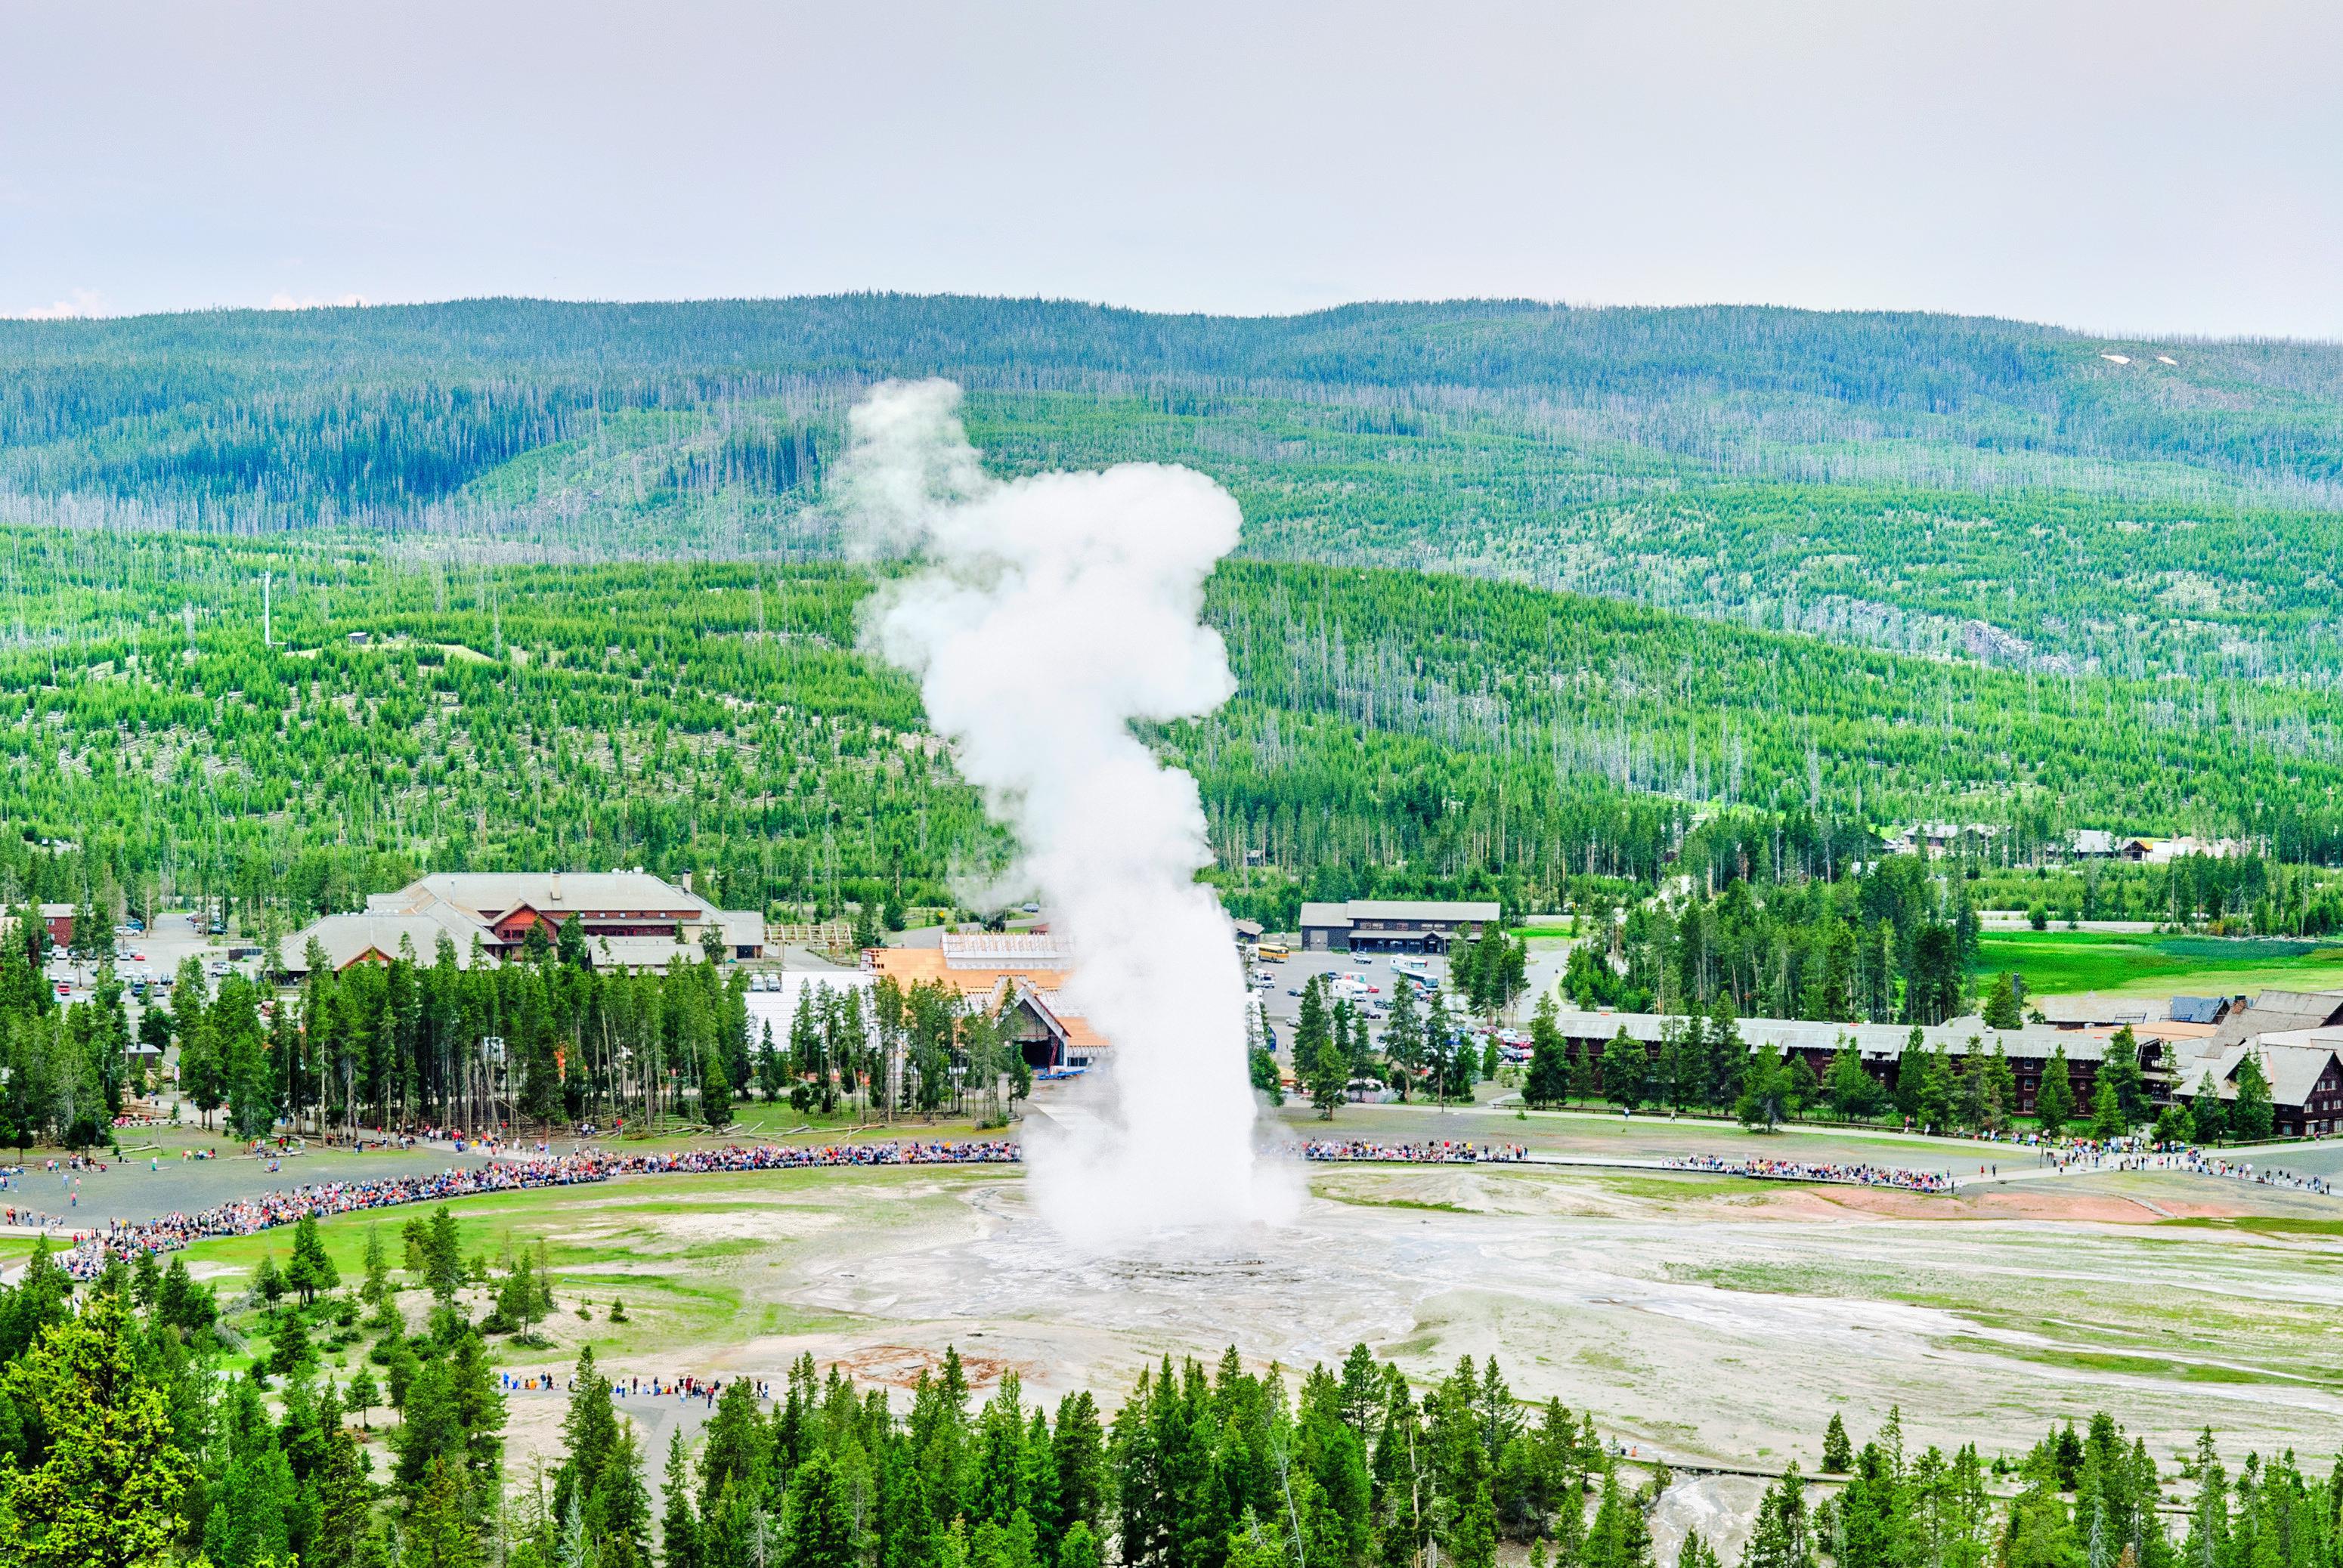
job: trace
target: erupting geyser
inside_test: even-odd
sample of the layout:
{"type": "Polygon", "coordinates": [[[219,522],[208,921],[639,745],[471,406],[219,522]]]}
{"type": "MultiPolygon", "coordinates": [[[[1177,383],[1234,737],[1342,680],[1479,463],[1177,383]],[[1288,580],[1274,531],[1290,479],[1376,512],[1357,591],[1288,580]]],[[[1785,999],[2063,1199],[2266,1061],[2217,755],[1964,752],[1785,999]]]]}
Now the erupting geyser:
{"type": "Polygon", "coordinates": [[[858,545],[875,553],[917,552],[922,567],[878,596],[865,635],[883,658],[919,677],[930,724],[957,743],[959,768],[1020,842],[1019,877],[1048,901],[1054,930],[1076,953],[1069,1000],[1111,1044],[1101,1081],[1084,1085],[1074,1113],[1027,1138],[1031,1188],[1042,1215],[1071,1239],[1094,1244],[1282,1216],[1292,1205],[1292,1173],[1255,1158],[1254,1103],[1244,1060],[1247,998],[1231,925],[1213,893],[1193,877],[1211,859],[1199,789],[1188,773],[1162,767],[1131,731],[1132,722],[1203,716],[1234,690],[1221,637],[1199,620],[1204,579],[1239,538],[1240,508],[1215,482],[1187,468],[1140,464],[998,482],[986,475],[957,417],[958,387],[933,380],[880,385],[854,412],[840,489],[858,545]]]}

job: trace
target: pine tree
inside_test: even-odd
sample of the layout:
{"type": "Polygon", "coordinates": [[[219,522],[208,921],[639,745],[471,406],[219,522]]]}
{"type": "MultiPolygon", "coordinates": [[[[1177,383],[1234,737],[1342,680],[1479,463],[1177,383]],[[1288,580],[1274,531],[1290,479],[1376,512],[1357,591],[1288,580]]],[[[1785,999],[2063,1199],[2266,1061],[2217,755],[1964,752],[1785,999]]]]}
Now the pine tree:
{"type": "Polygon", "coordinates": [[[297,1221],[291,1259],[284,1276],[286,1284],[297,1292],[304,1306],[313,1303],[318,1292],[336,1289],[341,1283],[337,1270],[324,1248],[316,1218],[306,1212],[297,1221]]]}
{"type": "Polygon", "coordinates": [[[1823,1444],[1820,1470],[1825,1473],[1845,1474],[1850,1472],[1853,1457],[1850,1441],[1843,1419],[1839,1413],[1834,1412],[1827,1425],[1823,1444]]]}
{"type": "Polygon", "coordinates": [[[1603,1091],[1606,1100],[1630,1113],[1644,1102],[1650,1057],[1642,1043],[1630,1039],[1623,1023],[1604,1052],[1601,1065],[1603,1091]]]}
{"type": "Polygon", "coordinates": [[[1594,1098],[1600,1091],[1600,1071],[1596,1057],[1591,1042],[1581,1042],[1572,1060],[1570,1073],[1570,1096],[1573,1101],[1582,1102],[1594,1098]]]}
{"type": "Polygon", "coordinates": [[[712,1050],[704,1060],[701,1080],[700,1109],[702,1118],[710,1128],[719,1131],[730,1125],[733,1119],[729,1075],[719,1056],[712,1050]]]}
{"type": "Polygon", "coordinates": [[[1570,1094],[1568,1047],[1559,1029],[1557,1007],[1550,992],[1540,999],[1531,1024],[1532,1055],[1524,1083],[1524,1098],[1533,1108],[1545,1109],[1562,1104],[1570,1094]]]}
{"type": "Polygon", "coordinates": [[[223,1422],[229,1461],[214,1489],[213,1505],[206,1513],[203,1531],[204,1550],[216,1568],[257,1568],[282,1561],[291,1552],[292,1539],[289,1516],[297,1502],[294,1477],[255,1382],[247,1378],[232,1385],[223,1422]]]}
{"type": "Polygon", "coordinates": [[[1794,1462],[1765,1493],[1741,1560],[1741,1568],[1815,1568],[1816,1552],[1810,1532],[1804,1497],[1804,1482],[1794,1462]]]}
{"type": "Polygon", "coordinates": [[[1322,1119],[1331,1120],[1336,1109],[1346,1101],[1350,1066],[1349,1055],[1329,1037],[1318,1044],[1307,1063],[1308,1078],[1312,1101],[1322,1119]]]}
{"type": "MultiPolygon", "coordinates": [[[[303,1559],[319,1568],[337,1568],[358,1563],[371,1523],[374,1501],[373,1489],[367,1473],[368,1462],[356,1436],[337,1420],[327,1427],[321,1466],[307,1483],[316,1498],[317,1521],[314,1548],[303,1559]]],[[[354,1379],[351,1392],[354,1404],[358,1386],[354,1379]]]]}
{"type": "Polygon", "coordinates": [[[422,1474],[406,1514],[402,1568],[479,1568],[485,1557],[470,1518],[468,1493],[459,1462],[444,1454],[435,1455],[422,1474]]]}
{"type": "Polygon", "coordinates": [[[349,1410],[359,1415],[362,1425],[369,1425],[366,1419],[367,1411],[382,1402],[382,1392],[368,1365],[362,1361],[356,1369],[345,1392],[345,1398],[349,1410]]]}
{"type": "Polygon", "coordinates": [[[2248,1051],[2239,1061],[2233,1074],[2235,1092],[2227,1115],[2230,1133],[2240,1141],[2250,1143],[2268,1140],[2275,1128],[2275,1115],[2270,1085],[2259,1058],[2248,1051]]]}
{"type": "Polygon", "coordinates": [[[1996,1030],[2015,1030],[2023,1026],[2023,1016],[2015,981],[2006,970],[1997,975],[1984,1001],[1981,1010],[1982,1020],[1986,1027],[1996,1030]]]}
{"type": "Polygon", "coordinates": [[[1744,1126],[1759,1131],[1773,1131],[1789,1113],[1792,1091],[1791,1074],[1785,1058],[1767,1049],[1760,1049],[1749,1054],[1741,1092],[1735,1104],[1735,1114],[1744,1126]]]}
{"type": "Polygon", "coordinates": [[[1720,1568],[1719,1561],[1714,1548],[1701,1535],[1697,1530],[1687,1530],[1679,1551],[1677,1568],[1720,1568]]]}
{"type": "Polygon", "coordinates": [[[671,1435],[662,1489],[664,1506],[660,1523],[662,1568],[703,1568],[699,1524],[693,1504],[682,1432],[679,1428],[671,1435]]]}
{"type": "Polygon", "coordinates": [[[2091,1137],[2104,1142],[2124,1136],[2128,1131],[2122,1111],[2116,1087],[2105,1075],[2097,1079],[2094,1092],[2091,1126],[2091,1137]]]}
{"type": "Polygon", "coordinates": [[[286,1282],[274,1259],[273,1250],[266,1252],[253,1277],[252,1291],[260,1301],[272,1309],[282,1300],[287,1291],[286,1282]]]}
{"type": "Polygon", "coordinates": [[[24,1422],[37,1424],[46,1442],[35,1464],[0,1476],[0,1561],[27,1568],[143,1568],[162,1562],[177,1533],[180,1504],[195,1477],[195,1465],[175,1438],[169,1395],[146,1370],[138,1327],[120,1296],[100,1292],[72,1318],[55,1322],[0,1372],[0,1397],[24,1422]]]}
{"type": "Polygon", "coordinates": [[[1587,1532],[1581,1560],[1584,1568],[1652,1568],[1652,1543],[1639,1506],[1621,1484],[1615,1467],[1605,1464],[1597,1510],[1587,1532]]]}
{"type": "Polygon", "coordinates": [[[278,1315],[271,1330],[271,1347],[267,1362],[267,1371],[273,1375],[289,1377],[316,1363],[317,1353],[308,1338],[303,1321],[297,1312],[287,1311],[278,1315]]]}
{"type": "Polygon", "coordinates": [[[2099,1077],[2114,1087],[2123,1125],[2129,1128],[2152,1120],[2156,1111],[2140,1068],[2137,1040],[2129,1024],[2118,1028],[2107,1044],[2099,1077]]]}
{"type": "Polygon", "coordinates": [[[367,1232],[363,1264],[364,1277],[359,1297],[367,1304],[379,1309],[387,1299],[395,1293],[389,1277],[389,1261],[379,1224],[369,1224],[367,1232]]]}
{"type": "Polygon", "coordinates": [[[584,1511],[597,1542],[597,1568],[649,1568],[651,1511],[649,1495],[644,1482],[642,1457],[631,1422],[618,1422],[616,1437],[593,1493],[588,1500],[584,1511]]]}
{"type": "Polygon", "coordinates": [[[818,1452],[799,1465],[791,1476],[784,1502],[779,1568],[856,1568],[855,1535],[848,1483],[826,1452],[818,1452]]]}
{"type": "Polygon", "coordinates": [[[2060,1134],[2073,1116],[2074,1098],[2067,1061],[2063,1044],[2054,1046],[2052,1054],[2046,1062],[2036,1100],[2036,1118],[2045,1136],[2055,1138],[2060,1134]]]}

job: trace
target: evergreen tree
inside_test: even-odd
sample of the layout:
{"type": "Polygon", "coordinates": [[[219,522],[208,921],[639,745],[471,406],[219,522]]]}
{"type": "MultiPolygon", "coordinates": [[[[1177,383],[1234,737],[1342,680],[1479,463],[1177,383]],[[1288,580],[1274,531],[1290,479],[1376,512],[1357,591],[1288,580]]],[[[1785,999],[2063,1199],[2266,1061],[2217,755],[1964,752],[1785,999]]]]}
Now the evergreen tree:
{"type": "Polygon", "coordinates": [[[284,1275],[285,1282],[298,1294],[304,1307],[313,1303],[318,1292],[337,1289],[341,1282],[337,1268],[324,1247],[315,1216],[305,1213],[297,1221],[291,1259],[284,1275]]]}
{"type": "Polygon", "coordinates": [[[1563,1104],[1570,1093],[1568,1048],[1559,1028],[1557,1008],[1550,992],[1540,999],[1530,1027],[1532,1055],[1524,1083],[1524,1098],[1533,1108],[1544,1109],[1563,1104]]]}
{"type": "Polygon", "coordinates": [[[2098,1078],[2095,1088],[2090,1129],[2092,1137],[2104,1142],[2124,1136],[2129,1130],[2123,1114],[2115,1086],[2105,1075],[2098,1078]]]}
{"type": "Polygon", "coordinates": [[[406,1516],[401,1568],[480,1568],[485,1555],[471,1521],[468,1493],[459,1462],[444,1453],[434,1455],[420,1477],[406,1516]]]}
{"type": "Polygon", "coordinates": [[[264,1409],[257,1385],[248,1378],[232,1385],[225,1422],[228,1462],[213,1493],[203,1532],[204,1551],[216,1568],[271,1568],[289,1556],[293,1543],[290,1516],[297,1503],[295,1483],[287,1459],[264,1409]]]}
{"type": "Polygon", "coordinates": [[[349,1410],[359,1416],[362,1425],[371,1425],[366,1421],[367,1412],[382,1402],[382,1392],[369,1367],[362,1361],[353,1373],[345,1392],[345,1399],[349,1410]]]}
{"type": "Polygon", "coordinates": [[[1630,1113],[1644,1103],[1650,1057],[1642,1043],[1630,1039],[1623,1023],[1604,1052],[1601,1068],[1604,1096],[1613,1104],[1630,1113]]]}
{"type": "Polygon", "coordinates": [[[1790,1114],[1793,1080],[1785,1055],[1762,1048],[1749,1055],[1740,1094],[1735,1104],[1735,1114],[1744,1126],[1759,1131],[1772,1131],[1790,1114]]]}
{"type": "Polygon", "coordinates": [[[671,1433],[662,1491],[664,1507],[660,1521],[661,1568],[704,1568],[699,1518],[694,1509],[682,1432],[679,1428],[671,1433]]]}
{"type": "Polygon", "coordinates": [[[1573,1101],[1583,1101],[1594,1098],[1600,1091],[1600,1068],[1591,1043],[1582,1042],[1572,1060],[1570,1074],[1570,1094],[1573,1101]]]}
{"type": "Polygon", "coordinates": [[[2022,1027],[2024,1020],[2015,981],[2009,972],[2004,971],[1996,976],[1985,999],[1981,1010],[1982,1021],[1986,1027],[1996,1030],[2014,1030],[2022,1027]]]}
{"type": "Polygon", "coordinates": [[[1312,1101],[1322,1119],[1331,1119],[1336,1110],[1347,1098],[1350,1061],[1348,1054],[1330,1038],[1320,1042],[1308,1061],[1308,1078],[1312,1101]]]}
{"type": "Polygon", "coordinates": [[[266,1368],[271,1375],[289,1377],[316,1363],[317,1353],[308,1338],[305,1324],[297,1312],[288,1311],[277,1314],[270,1332],[270,1349],[266,1368]]]}
{"type": "Polygon", "coordinates": [[[1740,1568],[1815,1568],[1817,1552],[1809,1529],[1804,1496],[1804,1482],[1793,1462],[1781,1478],[1766,1489],[1741,1559],[1740,1568]]]}
{"type": "Polygon", "coordinates": [[[818,1452],[797,1467],[787,1489],[781,1523],[780,1568],[857,1568],[856,1542],[848,1481],[840,1474],[827,1452],[818,1452]]]}
{"type": "Polygon", "coordinates": [[[176,1437],[168,1392],[156,1379],[128,1305],[115,1294],[100,1292],[75,1315],[49,1324],[0,1372],[0,1405],[46,1435],[43,1450],[0,1470],[0,1561],[30,1568],[144,1568],[162,1562],[180,1530],[180,1506],[195,1479],[195,1465],[176,1437]]]}
{"type": "Polygon", "coordinates": [[[2098,1077],[2115,1089],[2122,1125],[2129,1129],[2154,1119],[2156,1111],[2140,1067],[2137,1040],[2129,1024],[2119,1027],[2108,1041],[2098,1077]]]}
{"type": "Polygon", "coordinates": [[[1585,1568],[1652,1568],[1653,1546],[1641,1509],[1621,1484],[1615,1466],[1604,1465],[1597,1511],[1587,1531],[1581,1561],[1585,1568]]]}
{"type": "Polygon", "coordinates": [[[2240,1141],[2250,1143],[2268,1140],[2275,1128],[2275,1111],[2269,1082],[2259,1058],[2250,1051],[2241,1058],[2232,1075],[2235,1091],[2227,1114],[2229,1132],[2240,1141]]]}
{"type": "Polygon", "coordinates": [[[2225,1138],[2228,1130],[2227,1109],[2220,1099],[2208,1073],[2189,1102],[2192,1141],[2200,1144],[2216,1144],[2225,1138]]]}
{"type": "Polygon", "coordinates": [[[275,1261],[273,1251],[266,1251],[253,1277],[252,1292],[268,1307],[273,1309],[283,1298],[287,1289],[285,1278],[275,1261]]]}
{"type": "Polygon", "coordinates": [[[2051,1057],[2046,1060],[2036,1100],[2036,1118],[2044,1134],[2055,1138],[2060,1134],[2073,1116],[2074,1099],[2067,1060],[2064,1048],[2062,1043],[2054,1047],[2051,1057]]]}
{"type": "Polygon", "coordinates": [[[1852,1467],[1853,1452],[1850,1442],[1843,1419],[1839,1413],[1834,1412],[1827,1425],[1823,1444],[1820,1468],[1823,1473],[1832,1474],[1847,1474],[1852,1467]]]}

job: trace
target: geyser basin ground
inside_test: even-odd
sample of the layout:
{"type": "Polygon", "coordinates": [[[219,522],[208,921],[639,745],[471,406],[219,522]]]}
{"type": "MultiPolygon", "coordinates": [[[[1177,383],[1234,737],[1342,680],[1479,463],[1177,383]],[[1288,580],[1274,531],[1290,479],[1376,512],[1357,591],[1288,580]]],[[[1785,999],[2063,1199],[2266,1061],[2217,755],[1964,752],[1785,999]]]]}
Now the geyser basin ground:
{"type": "MultiPolygon", "coordinates": [[[[1166,1352],[1215,1356],[1227,1345],[1295,1367],[1338,1357],[1358,1339],[1427,1378],[1468,1354],[1497,1354],[1517,1394],[1594,1409],[1604,1429],[1679,1459],[1811,1463],[1832,1411],[1865,1432],[1896,1403],[1920,1441],[2019,1448],[2049,1422],[2106,1407],[2167,1454],[2209,1422],[2230,1447],[2327,1452],[2343,1434],[2343,1391],[2334,1372],[2343,1318],[2343,1205],[2231,1183],[2164,1173],[2073,1177],[1949,1199],[1644,1171],[1483,1167],[1315,1167],[1299,1217],[1287,1228],[1242,1230],[1207,1248],[1081,1257],[1035,1218],[1015,1170],[910,1170],[652,1179],[460,1203],[468,1250],[547,1236],[564,1282],[557,1350],[508,1364],[563,1368],[589,1340],[606,1369],[623,1373],[778,1376],[801,1351],[900,1384],[953,1343],[985,1380],[1014,1366],[1032,1400],[1085,1385],[1118,1401],[1140,1366],[1166,1352]],[[630,1322],[607,1322],[612,1298],[625,1300],[630,1322]]],[[[1667,1147],[1828,1156],[1828,1138],[1758,1141],[1717,1127],[1565,1118],[1526,1124],[1542,1147],[1667,1147]]],[[[559,1419],[559,1400],[516,1402],[516,1441],[524,1452],[559,1419]]],[[[264,1237],[197,1248],[197,1261],[248,1267],[267,1243],[264,1237]]],[[[1452,1135],[1502,1138],[1523,1125],[1488,1115],[1442,1119],[1452,1135]]],[[[1913,1156],[1976,1168],[1977,1146],[1897,1141],[1913,1156]]],[[[1348,1113],[1337,1130],[1393,1124],[1433,1131],[1425,1112],[1348,1113]]],[[[351,1274],[363,1242],[364,1219],[327,1226],[351,1274]]]]}

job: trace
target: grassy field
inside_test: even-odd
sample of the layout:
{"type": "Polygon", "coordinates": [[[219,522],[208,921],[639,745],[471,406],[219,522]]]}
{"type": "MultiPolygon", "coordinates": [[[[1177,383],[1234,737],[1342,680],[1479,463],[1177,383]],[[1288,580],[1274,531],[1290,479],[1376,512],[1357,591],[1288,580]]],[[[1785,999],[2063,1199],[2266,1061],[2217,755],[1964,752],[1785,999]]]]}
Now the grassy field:
{"type": "MultiPolygon", "coordinates": [[[[604,1358],[690,1352],[767,1335],[801,1333],[838,1325],[825,1314],[761,1296],[747,1287],[746,1271],[782,1267],[818,1271],[827,1236],[846,1211],[859,1231],[886,1234],[916,1232],[935,1211],[958,1205],[940,1196],[939,1170],[922,1168],[660,1177],[477,1197],[451,1202],[466,1257],[483,1257],[499,1272],[514,1252],[543,1247],[557,1273],[558,1311],[548,1327],[559,1351],[519,1360],[556,1364],[589,1342],[604,1358]],[[627,1320],[610,1322],[611,1306],[621,1302],[627,1320]]],[[[419,1205],[327,1219],[320,1235],[346,1286],[363,1280],[367,1232],[378,1227],[394,1270],[400,1266],[404,1224],[430,1215],[430,1207],[419,1205]]],[[[274,1231],[196,1243],[186,1254],[200,1275],[220,1279],[224,1304],[232,1306],[265,1253],[286,1262],[292,1233],[274,1231]]],[[[952,1186],[1014,1177],[1014,1168],[950,1168],[952,1186]]],[[[463,1292],[464,1306],[478,1317],[490,1305],[490,1288],[473,1284],[463,1292]]],[[[421,1322],[429,1306],[419,1292],[401,1296],[410,1322],[421,1322]]]]}
{"type": "Polygon", "coordinates": [[[2247,994],[2264,989],[2314,990],[2343,987],[2343,945],[2278,939],[2240,939],[2088,931],[1992,932],[1982,937],[1978,968],[1987,976],[2006,970],[2024,976],[2028,991],[2040,996],[2094,992],[2126,995],[2247,994]]]}
{"type": "MultiPolygon", "coordinates": [[[[1893,1404],[1923,1440],[2001,1445],[2074,1412],[2111,1408],[2161,1452],[2211,1421],[2227,1443],[2266,1447],[2343,1421],[2331,1327],[2343,1295],[2343,1225],[2331,1201],[2173,1173],[2109,1173],[1983,1188],[1945,1199],[1611,1166],[1319,1166],[1294,1221],[1196,1247],[1091,1256],[1050,1231],[1016,1169],[964,1167],[659,1177],[470,1199],[452,1204],[468,1257],[547,1246],[558,1304],[541,1348],[494,1342],[500,1367],[558,1372],[586,1345],[616,1374],[777,1375],[801,1350],[898,1389],[954,1345],[986,1382],[1012,1369],[1045,1401],[1082,1386],[1112,1402],[1162,1352],[1213,1355],[1232,1342],[1292,1369],[1332,1361],[1363,1339],[1417,1378],[1435,1378],[1461,1354],[1501,1355],[1517,1392],[1595,1410],[1605,1429],[1685,1457],[1795,1455],[1805,1463],[1832,1412],[1874,1422],[1893,1404]]],[[[1350,1107],[1332,1130],[1377,1138],[1518,1139],[1544,1151],[1624,1161],[1691,1148],[1957,1167],[1990,1156],[1974,1144],[1837,1131],[1758,1137],[1726,1127],[1637,1118],[1350,1107]]],[[[289,1234],[202,1242],[187,1257],[221,1292],[240,1336],[260,1325],[239,1298],[264,1252],[285,1262],[289,1234]]],[[[326,1221],[321,1232],[347,1282],[357,1283],[367,1230],[378,1224],[394,1260],[412,1208],[326,1221]]],[[[515,1397],[514,1464],[551,1450],[562,1402],[515,1397]]],[[[320,1346],[329,1374],[346,1381],[367,1352],[364,1331],[354,1342],[320,1346]]],[[[702,1412],[669,1402],[630,1409],[639,1421],[697,1421],[702,1412]]],[[[428,1302],[412,1288],[400,1298],[409,1325],[422,1323],[428,1302]]],[[[477,1318],[488,1296],[468,1286],[462,1305],[477,1318]]],[[[1289,1131],[1325,1130],[1296,1108],[1289,1131]]]]}

